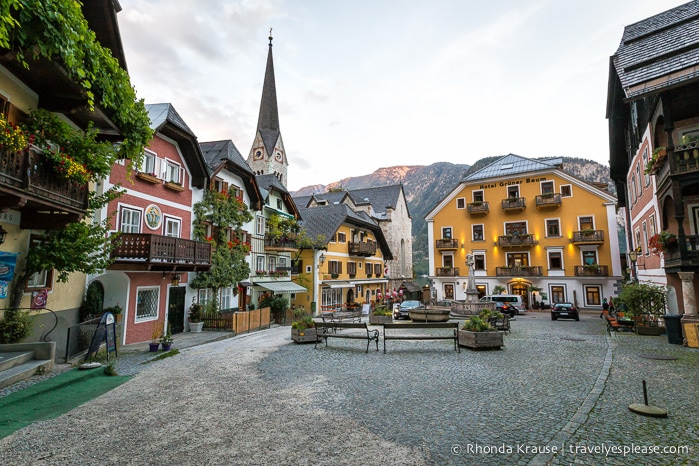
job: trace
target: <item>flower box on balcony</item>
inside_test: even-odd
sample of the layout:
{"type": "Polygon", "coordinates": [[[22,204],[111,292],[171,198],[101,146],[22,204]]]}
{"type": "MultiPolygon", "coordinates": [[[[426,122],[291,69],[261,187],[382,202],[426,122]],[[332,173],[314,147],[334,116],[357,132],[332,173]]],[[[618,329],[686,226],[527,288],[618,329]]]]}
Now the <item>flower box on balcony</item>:
{"type": "Polygon", "coordinates": [[[165,187],[171,190],[180,192],[184,190],[184,188],[181,184],[174,182],[170,181],[166,181],[164,184],[165,187]]]}
{"type": "Polygon", "coordinates": [[[161,182],[161,180],[154,175],[156,174],[151,173],[139,172],[134,176],[139,179],[153,184],[157,184],[161,182]]]}

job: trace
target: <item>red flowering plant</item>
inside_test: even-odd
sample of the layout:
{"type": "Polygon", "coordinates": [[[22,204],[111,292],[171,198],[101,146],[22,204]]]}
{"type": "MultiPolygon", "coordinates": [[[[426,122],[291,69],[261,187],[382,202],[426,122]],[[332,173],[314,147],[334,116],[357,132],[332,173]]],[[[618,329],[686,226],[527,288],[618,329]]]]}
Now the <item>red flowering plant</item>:
{"type": "Polygon", "coordinates": [[[661,232],[650,237],[648,241],[648,246],[650,251],[654,254],[658,255],[662,252],[663,253],[667,253],[670,249],[674,249],[676,247],[677,241],[676,235],[673,234],[666,231],[661,231],[661,232]]]}

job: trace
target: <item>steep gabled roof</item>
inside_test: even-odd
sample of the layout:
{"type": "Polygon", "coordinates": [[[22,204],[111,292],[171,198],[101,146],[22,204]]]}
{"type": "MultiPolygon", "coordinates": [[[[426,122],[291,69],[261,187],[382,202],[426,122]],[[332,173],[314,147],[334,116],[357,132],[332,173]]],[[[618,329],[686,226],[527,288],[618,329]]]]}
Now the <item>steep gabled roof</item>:
{"type": "Polygon", "coordinates": [[[224,169],[240,177],[243,181],[245,189],[250,199],[251,207],[260,210],[262,203],[262,194],[257,182],[255,175],[232,141],[230,140],[217,141],[200,143],[200,147],[206,162],[208,172],[211,178],[224,169]]]}
{"type": "Polygon", "coordinates": [[[289,212],[297,218],[299,215],[299,210],[291,195],[284,185],[272,174],[265,174],[261,175],[256,175],[256,179],[262,195],[262,199],[266,199],[272,190],[277,190],[282,198],[289,212]]]}
{"type": "Polygon", "coordinates": [[[196,137],[192,131],[176,111],[170,103],[160,103],[158,104],[148,104],[145,106],[151,121],[151,127],[156,133],[160,133],[165,136],[177,142],[185,162],[191,174],[192,180],[192,185],[203,190],[207,186],[208,176],[206,166],[202,152],[196,137]]]}
{"type": "Polygon", "coordinates": [[[356,206],[371,205],[374,212],[377,218],[385,217],[387,209],[395,209],[399,201],[400,195],[404,193],[402,184],[352,190],[321,193],[317,193],[312,195],[294,197],[295,202],[301,206],[308,207],[314,199],[316,201],[325,201],[329,204],[336,204],[343,203],[348,196],[356,206]]]}
{"type": "Polygon", "coordinates": [[[378,223],[363,212],[355,212],[350,207],[345,204],[334,204],[330,205],[311,207],[310,208],[300,207],[299,211],[303,220],[299,223],[309,237],[313,239],[321,236],[325,238],[329,241],[338,230],[343,223],[346,223],[365,228],[373,232],[381,249],[384,259],[389,260],[393,258],[388,244],[378,223]]]}
{"type": "Polygon", "coordinates": [[[556,158],[541,160],[535,160],[512,154],[508,154],[500,158],[483,168],[463,178],[464,181],[469,181],[492,178],[503,176],[507,176],[541,170],[560,168],[562,164],[562,158],[556,158]]]}
{"type": "Polygon", "coordinates": [[[635,98],[692,81],[699,80],[699,37],[699,2],[693,1],[625,27],[621,42],[615,54],[611,57],[610,74],[616,73],[627,98],[635,98]]]}

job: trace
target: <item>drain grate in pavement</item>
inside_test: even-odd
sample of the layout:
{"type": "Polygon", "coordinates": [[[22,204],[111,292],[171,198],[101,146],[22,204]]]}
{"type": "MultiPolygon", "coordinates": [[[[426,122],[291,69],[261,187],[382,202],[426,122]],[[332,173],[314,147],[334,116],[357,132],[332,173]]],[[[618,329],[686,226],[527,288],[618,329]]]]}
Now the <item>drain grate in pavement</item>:
{"type": "Polygon", "coordinates": [[[586,339],[576,338],[562,338],[562,340],[575,341],[586,341],[586,339]]]}
{"type": "Polygon", "coordinates": [[[639,356],[646,359],[663,360],[677,360],[678,358],[676,357],[664,355],[656,354],[640,354],[639,356]]]}

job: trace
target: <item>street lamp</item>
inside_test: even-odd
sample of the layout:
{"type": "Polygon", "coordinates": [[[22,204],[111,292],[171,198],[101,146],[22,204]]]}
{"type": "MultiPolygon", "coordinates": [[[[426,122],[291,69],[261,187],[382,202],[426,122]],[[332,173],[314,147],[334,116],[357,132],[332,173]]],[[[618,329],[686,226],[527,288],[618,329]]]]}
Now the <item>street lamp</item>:
{"type": "Polygon", "coordinates": [[[634,282],[638,282],[636,264],[638,253],[634,250],[628,252],[628,256],[630,261],[631,261],[632,267],[632,281],[634,282]]]}
{"type": "Polygon", "coordinates": [[[326,257],[323,252],[322,252],[318,258],[318,262],[319,262],[318,268],[322,267],[326,259],[326,257]]]}

